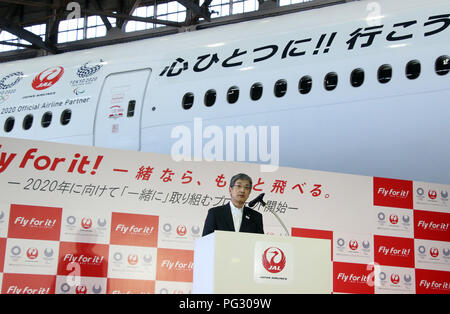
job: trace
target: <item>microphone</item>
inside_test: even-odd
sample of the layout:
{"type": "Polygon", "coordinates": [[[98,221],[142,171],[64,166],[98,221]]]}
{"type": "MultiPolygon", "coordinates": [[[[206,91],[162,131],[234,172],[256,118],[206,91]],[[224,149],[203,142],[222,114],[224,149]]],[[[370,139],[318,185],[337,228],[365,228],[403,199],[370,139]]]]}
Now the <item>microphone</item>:
{"type": "Polygon", "coordinates": [[[248,206],[252,208],[253,207],[258,203],[260,203],[264,206],[266,206],[266,204],[263,200],[263,198],[265,194],[266,193],[262,193],[254,199],[248,203],[248,206]]]}
{"type": "Polygon", "coordinates": [[[266,205],[266,204],[263,200],[265,193],[261,193],[261,194],[251,201],[248,204],[249,207],[254,207],[257,203],[261,203],[267,210],[273,214],[282,226],[285,231],[287,236],[290,236],[289,232],[287,228],[281,219],[278,215],[273,209],[265,207],[266,205]]]}

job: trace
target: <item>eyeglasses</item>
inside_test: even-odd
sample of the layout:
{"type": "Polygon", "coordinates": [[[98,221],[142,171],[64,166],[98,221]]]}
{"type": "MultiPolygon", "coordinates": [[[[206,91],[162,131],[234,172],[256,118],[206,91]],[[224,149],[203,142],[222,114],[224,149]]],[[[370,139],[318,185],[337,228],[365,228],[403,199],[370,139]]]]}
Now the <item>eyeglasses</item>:
{"type": "Polygon", "coordinates": [[[237,185],[237,184],[232,187],[235,188],[239,190],[243,188],[244,190],[249,191],[251,190],[251,186],[247,185],[243,186],[241,185],[237,185]]]}

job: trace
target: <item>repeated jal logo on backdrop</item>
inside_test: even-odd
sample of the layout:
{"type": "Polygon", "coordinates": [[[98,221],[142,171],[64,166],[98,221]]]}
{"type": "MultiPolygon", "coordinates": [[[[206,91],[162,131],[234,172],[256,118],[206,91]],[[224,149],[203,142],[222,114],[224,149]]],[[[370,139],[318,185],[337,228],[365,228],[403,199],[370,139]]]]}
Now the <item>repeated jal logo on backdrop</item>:
{"type": "Polygon", "coordinates": [[[156,261],[157,249],[155,248],[140,247],[123,245],[110,245],[109,250],[108,273],[108,278],[112,278],[144,280],[155,280],[156,272],[156,261]]]}
{"type": "Polygon", "coordinates": [[[375,276],[375,293],[391,293],[395,292],[400,293],[414,293],[415,283],[415,270],[412,268],[403,268],[395,267],[382,266],[379,271],[375,276]]]}
{"type": "Polygon", "coordinates": [[[63,216],[61,228],[61,241],[70,242],[78,242],[101,243],[105,244],[109,243],[110,223],[110,218],[105,215],[94,215],[87,213],[73,212],[64,216],[63,216]]]}
{"type": "Polygon", "coordinates": [[[92,220],[89,218],[82,218],[81,223],[81,227],[84,229],[90,229],[92,226],[92,220]]]}
{"type": "Polygon", "coordinates": [[[416,208],[425,209],[432,209],[430,210],[439,209],[443,209],[447,211],[447,213],[450,208],[449,197],[449,192],[446,188],[439,185],[420,183],[415,184],[415,196],[414,200],[415,202],[416,208]]]}
{"type": "Polygon", "coordinates": [[[26,250],[26,255],[28,259],[33,260],[37,258],[39,254],[39,252],[37,248],[31,247],[32,248],[28,248],[27,252],[26,250]]]}
{"type": "Polygon", "coordinates": [[[450,268],[450,247],[448,242],[415,239],[415,264],[416,268],[430,269],[446,271],[450,268]]]}
{"type": "Polygon", "coordinates": [[[178,235],[182,237],[186,235],[187,234],[187,230],[186,226],[182,225],[180,225],[178,226],[176,231],[178,235]]]}
{"type": "MultiPolygon", "coordinates": [[[[426,196],[428,196],[428,201],[436,200],[438,197],[438,191],[434,189],[428,189],[427,193],[426,193],[424,188],[420,187],[419,186],[416,190],[416,195],[417,199],[423,201],[427,201],[426,196]]],[[[444,200],[448,200],[448,191],[442,190],[441,190],[439,194],[440,198],[444,200]]]]}
{"type": "Polygon", "coordinates": [[[75,284],[70,284],[64,276],[58,276],[56,280],[55,289],[57,294],[106,294],[107,278],[85,277],[79,277],[79,282],[75,284]]]}
{"type": "Polygon", "coordinates": [[[26,239],[21,239],[9,238],[5,250],[5,260],[4,273],[29,274],[55,275],[58,261],[58,247],[59,243],[56,241],[45,241],[26,239]]]}
{"type": "Polygon", "coordinates": [[[163,218],[163,220],[159,222],[160,224],[160,229],[158,235],[158,246],[161,247],[177,249],[192,249],[192,243],[197,239],[201,237],[201,233],[202,229],[197,220],[193,225],[192,222],[184,219],[181,222],[179,218],[163,218]]]}
{"type": "Polygon", "coordinates": [[[382,235],[393,236],[414,237],[413,219],[414,215],[413,211],[406,209],[399,209],[391,207],[374,207],[374,213],[375,217],[374,222],[377,234],[382,235]]]}
{"type": "Polygon", "coordinates": [[[333,241],[334,245],[332,250],[333,256],[333,261],[346,262],[356,262],[364,264],[370,263],[373,259],[373,240],[371,236],[366,235],[346,233],[341,233],[335,232],[333,241]]]}

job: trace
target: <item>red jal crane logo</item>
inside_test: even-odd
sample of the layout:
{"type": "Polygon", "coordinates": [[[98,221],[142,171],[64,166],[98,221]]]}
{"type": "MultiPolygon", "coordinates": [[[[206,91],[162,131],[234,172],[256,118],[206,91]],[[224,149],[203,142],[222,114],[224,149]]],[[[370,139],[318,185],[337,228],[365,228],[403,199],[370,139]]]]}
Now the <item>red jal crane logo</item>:
{"type": "Polygon", "coordinates": [[[394,284],[399,284],[400,280],[400,276],[397,274],[392,274],[391,277],[391,282],[394,284]]]}
{"type": "Polygon", "coordinates": [[[48,88],[54,85],[62,76],[64,72],[64,68],[60,66],[56,66],[54,67],[48,68],[43,71],[37,75],[35,77],[32,82],[32,87],[36,90],[43,90],[48,88]]]}
{"type": "Polygon", "coordinates": [[[81,222],[81,225],[83,229],[90,229],[92,227],[93,223],[91,218],[83,218],[81,222]]]}
{"type": "Polygon", "coordinates": [[[138,255],[134,254],[129,254],[128,258],[128,262],[129,264],[135,266],[133,265],[137,265],[137,264],[139,260],[139,259],[138,255]]]}
{"type": "Polygon", "coordinates": [[[357,250],[359,246],[357,241],[355,240],[350,240],[349,243],[349,248],[354,251],[355,250],[357,250]]]}
{"type": "Polygon", "coordinates": [[[392,216],[391,214],[389,218],[392,225],[393,223],[394,225],[398,223],[399,219],[399,217],[397,215],[393,214],[392,216]]]}
{"type": "Polygon", "coordinates": [[[434,190],[429,190],[428,195],[431,200],[433,200],[437,198],[437,192],[434,190]]]}
{"type": "Polygon", "coordinates": [[[33,260],[37,258],[38,256],[38,249],[34,248],[29,248],[26,253],[28,258],[31,260],[33,260]]]}
{"type": "Polygon", "coordinates": [[[274,247],[269,247],[269,248],[265,250],[262,256],[262,262],[265,269],[271,273],[278,273],[282,271],[285,267],[286,263],[286,257],[284,253],[281,249],[274,247]]]}
{"type": "Polygon", "coordinates": [[[187,234],[187,230],[186,226],[182,225],[180,225],[178,226],[176,231],[179,236],[185,236],[187,234]]]}
{"type": "Polygon", "coordinates": [[[437,258],[439,255],[439,250],[436,248],[432,247],[431,249],[430,247],[430,254],[433,258],[437,258]]]}

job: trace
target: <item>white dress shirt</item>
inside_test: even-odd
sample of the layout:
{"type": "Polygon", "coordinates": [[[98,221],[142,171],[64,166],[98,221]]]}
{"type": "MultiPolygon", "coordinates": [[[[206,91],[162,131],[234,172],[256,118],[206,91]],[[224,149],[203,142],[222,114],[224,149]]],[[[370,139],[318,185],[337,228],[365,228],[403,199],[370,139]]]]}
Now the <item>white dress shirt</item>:
{"type": "Polygon", "coordinates": [[[243,213],[243,207],[241,208],[236,208],[232,202],[230,201],[231,212],[232,214],[234,226],[236,232],[240,232],[239,231],[241,225],[243,213]]]}

